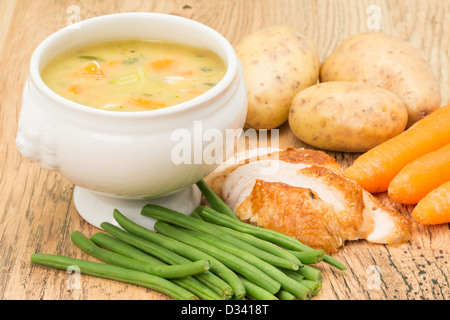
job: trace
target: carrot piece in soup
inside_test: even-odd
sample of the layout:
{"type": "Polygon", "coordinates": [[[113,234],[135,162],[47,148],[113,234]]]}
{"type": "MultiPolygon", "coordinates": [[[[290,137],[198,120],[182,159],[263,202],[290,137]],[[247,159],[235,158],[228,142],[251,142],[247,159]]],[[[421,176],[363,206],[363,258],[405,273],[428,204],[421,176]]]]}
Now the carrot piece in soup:
{"type": "Polygon", "coordinates": [[[438,109],[417,122],[407,130],[398,135],[375,147],[358,157],[352,165],[347,168],[344,172],[346,176],[358,182],[363,188],[372,193],[384,192],[388,190],[389,184],[405,165],[418,158],[430,152],[437,150],[450,142],[450,104],[438,109]]]}
{"type": "Polygon", "coordinates": [[[188,71],[180,71],[179,74],[181,76],[189,76],[194,74],[195,73],[191,70],[186,70],[188,71]]]}
{"type": "Polygon", "coordinates": [[[420,201],[412,211],[412,218],[418,222],[429,225],[433,224],[437,224],[450,223],[450,181],[448,181],[433,190],[420,201]]]}
{"type": "Polygon", "coordinates": [[[120,61],[112,61],[108,63],[111,67],[117,67],[120,63],[120,61]]]}
{"type": "Polygon", "coordinates": [[[156,101],[148,99],[143,98],[139,96],[134,96],[130,101],[130,103],[138,106],[145,107],[151,109],[155,109],[165,107],[166,105],[167,104],[156,101]]]}
{"type": "Polygon", "coordinates": [[[169,67],[170,67],[173,62],[173,60],[169,59],[166,59],[162,60],[157,60],[150,63],[151,67],[158,70],[161,69],[165,69],[169,67]]]}
{"type": "Polygon", "coordinates": [[[88,64],[76,73],[79,75],[86,76],[104,76],[99,64],[97,62],[93,61],[88,64]]]}
{"type": "Polygon", "coordinates": [[[68,88],[69,93],[73,94],[77,94],[81,92],[81,88],[77,85],[75,84],[68,88]]]}
{"type": "Polygon", "coordinates": [[[450,143],[445,146],[437,150],[424,155],[406,165],[394,178],[389,185],[388,190],[388,194],[391,199],[402,204],[416,204],[431,191],[440,185],[450,180],[450,143]]]}

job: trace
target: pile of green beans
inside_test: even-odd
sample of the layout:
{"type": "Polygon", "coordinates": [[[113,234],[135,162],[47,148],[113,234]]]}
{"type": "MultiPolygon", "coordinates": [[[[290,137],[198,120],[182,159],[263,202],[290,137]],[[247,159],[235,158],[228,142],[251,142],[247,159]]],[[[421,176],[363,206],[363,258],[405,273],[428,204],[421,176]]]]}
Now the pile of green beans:
{"type": "MultiPolygon", "coordinates": [[[[150,204],[142,207],[141,214],[156,219],[154,227],[158,235],[162,235],[206,253],[219,260],[238,275],[246,290],[252,290],[251,293],[246,292],[246,298],[251,299],[287,299],[291,300],[296,299],[306,300],[318,294],[322,287],[322,273],[319,269],[309,266],[310,262],[319,263],[324,256],[323,251],[310,249],[311,253],[297,259],[295,250],[289,251],[277,245],[277,250],[272,251],[273,255],[281,259],[291,259],[291,264],[281,267],[259,257],[256,248],[271,247],[274,243],[234,230],[226,232],[224,227],[206,221],[201,218],[205,208],[197,209],[192,217],[157,205],[150,204]],[[247,246],[243,246],[241,242],[245,242],[247,246]]],[[[149,240],[155,237],[155,232],[147,230],[140,233],[136,232],[137,225],[129,221],[126,217],[116,210],[114,214],[114,218],[122,228],[149,240]]]]}
{"type": "MultiPolygon", "coordinates": [[[[103,233],[96,233],[89,239],[77,230],[71,234],[71,241],[82,250],[104,263],[95,262],[58,255],[36,253],[31,255],[31,262],[59,269],[66,270],[70,267],[77,266],[81,273],[89,275],[143,286],[165,294],[175,299],[183,300],[214,299],[222,299],[219,294],[194,277],[204,274],[210,269],[210,262],[205,259],[191,261],[184,258],[169,260],[173,263],[168,264],[124,242],[103,233]]],[[[224,281],[222,287],[229,287],[224,281]]]]}
{"type": "MultiPolygon", "coordinates": [[[[195,216],[200,216],[207,221],[255,236],[286,248],[293,253],[312,251],[314,250],[301,242],[294,238],[275,231],[258,227],[241,221],[224,201],[208,186],[206,182],[202,179],[196,184],[211,207],[203,207],[203,209],[196,208],[195,216]],[[222,213],[222,215],[218,215],[213,213],[222,213]]],[[[335,267],[340,270],[346,270],[346,266],[337,260],[328,255],[321,253],[323,261],[335,267]]]]}
{"type": "Polygon", "coordinates": [[[322,271],[311,265],[325,262],[341,270],[347,269],[342,263],[324,254],[323,250],[315,250],[286,235],[242,222],[226,204],[201,180],[197,185],[210,206],[199,206],[190,216],[157,205],[149,204],[142,208],[141,215],[150,217],[156,220],[153,231],[137,224],[115,209],[112,216],[119,226],[104,221],[100,226],[105,232],[94,233],[89,239],[77,230],[71,234],[71,239],[74,244],[89,255],[103,262],[96,262],[49,254],[32,254],[31,261],[38,264],[65,270],[70,266],[77,265],[81,273],[85,274],[143,286],[165,294],[175,299],[227,300],[231,299],[272,300],[307,300],[318,294],[322,288],[322,271]]]}

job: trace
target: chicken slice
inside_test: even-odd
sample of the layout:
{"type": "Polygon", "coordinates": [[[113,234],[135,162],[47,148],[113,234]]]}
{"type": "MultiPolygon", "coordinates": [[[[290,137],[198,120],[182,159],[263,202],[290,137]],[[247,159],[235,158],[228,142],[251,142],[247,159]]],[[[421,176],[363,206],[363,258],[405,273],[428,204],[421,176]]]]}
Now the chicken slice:
{"type": "Polygon", "coordinates": [[[358,238],[365,239],[369,242],[392,245],[398,244],[409,241],[411,236],[410,232],[411,222],[406,218],[397,212],[384,207],[373,195],[363,189],[364,207],[363,214],[364,218],[363,223],[360,227],[358,238]]]}
{"type": "Polygon", "coordinates": [[[355,237],[359,223],[356,221],[349,225],[340,221],[339,216],[335,212],[333,205],[321,200],[319,195],[307,188],[299,187],[294,187],[285,183],[275,182],[266,182],[262,180],[257,180],[251,193],[238,207],[236,211],[240,219],[251,223],[289,235],[314,248],[323,249],[327,252],[334,252],[343,245],[346,239],[355,237]]]}
{"type": "MultiPolygon", "coordinates": [[[[338,163],[331,157],[325,153],[312,150],[302,149],[298,149],[291,147],[281,151],[276,151],[269,153],[261,152],[262,155],[252,157],[241,160],[235,163],[225,163],[223,164],[213,172],[208,175],[205,179],[209,186],[214,190],[216,194],[223,198],[222,191],[222,186],[228,174],[232,172],[240,166],[260,160],[275,159],[294,164],[303,164],[304,167],[315,165],[323,166],[337,173],[342,174],[342,170],[338,163]]],[[[255,151],[256,154],[261,154],[257,151],[255,151]]]]}
{"type": "Polygon", "coordinates": [[[206,180],[210,185],[236,213],[240,219],[271,229],[286,233],[315,248],[322,248],[328,252],[334,252],[348,240],[364,239],[376,243],[393,244],[408,241],[410,237],[408,220],[396,212],[383,207],[379,201],[353,181],[343,175],[342,170],[332,157],[319,151],[289,148],[289,149],[271,154],[267,156],[255,158],[228,168],[206,180]]]}

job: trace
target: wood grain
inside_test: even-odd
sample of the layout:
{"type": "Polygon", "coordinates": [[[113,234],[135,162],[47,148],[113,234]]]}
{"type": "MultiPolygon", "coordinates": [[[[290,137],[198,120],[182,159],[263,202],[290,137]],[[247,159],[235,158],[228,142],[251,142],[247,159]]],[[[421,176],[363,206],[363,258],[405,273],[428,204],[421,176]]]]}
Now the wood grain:
{"type": "MultiPolygon", "coordinates": [[[[117,12],[143,11],[168,13],[195,19],[219,31],[235,46],[243,36],[263,27],[282,24],[292,26],[312,39],[317,45],[322,59],[332,52],[344,38],[354,33],[367,31],[372,17],[371,8],[379,11],[379,31],[405,38],[420,51],[440,81],[442,92],[443,104],[450,103],[450,33],[446,29],[450,24],[450,1],[430,0],[340,0],[232,0],[100,1],[0,0],[0,127],[0,299],[64,299],[169,299],[163,295],[141,287],[85,276],[80,278],[80,287],[70,289],[68,282],[72,277],[64,272],[30,264],[29,256],[35,252],[61,254],[93,260],[74,246],[69,237],[72,231],[79,230],[88,236],[98,231],[79,217],[72,200],[73,185],[56,173],[44,170],[21,156],[14,145],[21,104],[21,92],[28,73],[29,60],[34,49],[47,36],[66,25],[71,17],[67,10],[72,5],[79,6],[81,19],[117,12]]],[[[349,243],[335,255],[350,268],[343,273],[323,265],[324,278],[323,289],[317,299],[415,299],[442,300],[450,298],[449,279],[450,242],[448,225],[426,226],[414,223],[412,242],[396,247],[371,245],[363,241],[349,243]]],[[[280,146],[308,147],[293,136],[286,124],[280,127],[280,146]]],[[[353,162],[356,155],[330,152],[344,168],[353,162]]],[[[382,202],[395,208],[409,217],[412,207],[394,204],[384,195],[379,195],[382,202]]]]}

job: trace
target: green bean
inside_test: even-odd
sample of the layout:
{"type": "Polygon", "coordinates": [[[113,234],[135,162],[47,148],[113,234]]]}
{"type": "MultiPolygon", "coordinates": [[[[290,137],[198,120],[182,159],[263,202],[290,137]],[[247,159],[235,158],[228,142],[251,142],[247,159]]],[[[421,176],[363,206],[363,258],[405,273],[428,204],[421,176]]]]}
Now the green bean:
{"type": "Polygon", "coordinates": [[[92,241],[98,246],[106,249],[126,256],[133,259],[151,264],[167,265],[166,263],[155,257],[135,247],[106,233],[99,232],[92,235],[89,239],[92,241]]]}
{"type": "Polygon", "coordinates": [[[244,260],[244,257],[239,257],[222,250],[218,250],[218,248],[207,243],[192,236],[183,230],[175,228],[159,220],[154,223],[154,228],[160,233],[190,245],[214,257],[234,271],[242,275],[251,281],[272,293],[277,292],[280,288],[280,284],[258,268],[244,260]]]}
{"type": "Polygon", "coordinates": [[[74,244],[87,253],[104,262],[126,268],[144,272],[167,279],[174,279],[188,277],[209,270],[210,265],[208,260],[200,260],[179,265],[173,265],[169,266],[165,265],[155,265],[142,262],[127,257],[98,247],[95,243],[78,231],[74,231],[71,235],[71,239],[74,244]]]}
{"type": "Polygon", "coordinates": [[[300,282],[311,290],[312,295],[315,296],[321,291],[322,287],[322,282],[320,281],[315,281],[307,279],[304,279],[300,280],[300,282]]]}
{"type": "Polygon", "coordinates": [[[190,262],[191,260],[185,258],[174,253],[170,250],[151,242],[143,241],[139,238],[130,233],[123,230],[108,222],[104,222],[99,226],[102,228],[113,236],[117,238],[150,254],[170,264],[181,264],[190,262]]]}
{"type": "MultiPolygon", "coordinates": [[[[237,231],[230,228],[219,225],[215,225],[223,231],[229,233],[240,240],[248,243],[262,250],[264,250],[272,254],[291,261],[297,264],[301,267],[302,263],[294,254],[283,248],[268,241],[263,240],[259,238],[253,236],[249,234],[237,231]]],[[[199,220],[203,220],[200,214],[204,207],[199,205],[195,210],[190,216],[199,220]]]]}
{"type": "Polygon", "coordinates": [[[177,254],[188,258],[192,260],[205,259],[210,260],[210,271],[222,278],[231,288],[227,289],[227,293],[233,292],[235,296],[239,299],[243,296],[245,296],[245,288],[240,280],[234,272],[221,262],[213,257],[193,247],[180,242],[147,229],[135,223],[123,215],[118,210],[114,210],[113,215],[114,219],[118,222],[121,227],[131,233],[150,242],[156,243],[160,246],[164,247],[177,254]]]}
{"type": "Polygon", "coordinates": [[[302,275],[294,271],[288,270],[282,270],[283,274],[284,273],[291,278],[297,281],[303,280],[305,278],[302,275]]]}
{"type": "Polygon", "coordinates": [[[213,208],[217,211],[230,217],[236,220],[240,220],[239,219],[231,208],[212,190],[206,182],[202,179],[196,183],[197,186],[200,190],[205,198],[211,206],[213,208]]]}
{"type": "Polygon", "coordinates": [[[165,294],[175,299],[182,300],[190,300],[199,299],[195,295],[185,289],[166,279],[156,276],[147,273],[107,264],[72,258],[58,255],[48,254],[31,254],[31,262],[63,270],[67,270],[70,266],[77,266],[80,272],[84,274],[143,286],[165,294]]]}
{"type": "Polygon", "coordinates": [[[297,273],[301,275],[306,279],[312,280],[318,282],[322,281],[322,272],[319,270],[315,268],[308,265],[304,265],[304,267],[296,271],[297,273]]]}
{"type": "Polygon", "coordinates": [[[152,204],[147,204],[142,208],[141,213],[142,215],[150,217],[186,228],[203,232],[212,235],[243,249],[249,252],[263,260],[275,266],[288,269],[295,270],[299,268],[298,264],[294,263],[290,260],[284,259],[260,249],[248,243],[234,237],[228,233],[223,231],[213,224],[193,218],[176,211],[167,208],[152,204]]]}
{"type": "MultiPolygon", "coordinates": [[[[92,235],[89,239],[102,248],[103,248],[142,262],[155,265],[166,265],[166,263],[128,244],[105,233],[100,232],[92,235]]],[[[200,281],[190,275],[189,277],[177,279],[173,279],[172,281],[190,291],[203,300],[218,300],[222,298],[218,293],[200,281]]]]}
{"type": "Polygon", "coordinates": [[[317,281],[315,280],[305,279],[305,277],[297,272],[289,270],[283,270],[284,273],[293,279],[297,281],[311,290],[311,294],[314,296],[318,294],[322,288],[321,277],[319,277],[317,281]]]}
{"type": "MultiPolygon", "coordinates": [[[[292,237],[276,231],[249,224],[239,220],[233,219],[225,215],[221,214],[213,209],[206,206],[203,211],[199,213],[204,220],[209,222],[231,228],[238,231],[245,232],[257,237],[276,244],[291,250],[302,251],[309,251],[313,249],[292,237]]],[[[330,256],[324,255],[323,261],[341,270],[346,270],[345,265],[330,256]]]]}
{"type": "Polygon", "coordinates": [[[200,206],[198,207],[192,212],[190,216],[194,218],[199,220],[203,220],[200,215],[199,212],[204,209],[200,206]]]}
{"type": "MultiPolygon", "coordinates": [[[[153,242],[141,238],[131,233],[125,231],[108,222],[104,222],[99,226],[109,233],[120,240],[142,250],[143,251],[160,259],[169,264],[183,264],[191,261],[189,259],[153,242]]],[[[234,292],[230,285],[219,277],[211,272],[211,267],[215,267],[216,264],[210,260],[210,271],[209,271],[193,276],[198,280],[206,284],[216,291],[220,295],[225,299],[230,299],[234,292]]]]}
{"type": "Polygon", "coordinates": [[[96,56],[84,55],[79,56],[78,58],[86,60],[95,60],[100,62],[101,61],[105,61],[101,58],[96,56]]]}
{"type": "MultiPolygon", "coordinates": [[[[217,248],[239,257],[253,265],[261,270],[271,278],[281,284],[281,288],[290,292],[300,299],[310,299],[310,294],[308,288],[293,280],[284,273],[275,267],[257,258],[250,253],[235,247],[231,246],[217,238],[207,234],[192,230],[184,230],[184,232],[217,248]]],[[[166,232],[170,226],[160,221],[157,221],[154,226],[160,232],[166,232]]],[[[172,227],[173,231],[172,232],[180,231],[182,230],[172,227]]],[[[295,273],[297,271],[285,270],[295,273]]],[[[190,239],[191,243],[194,241],[190,239]]]]}
{"type": "Polygon", "coordinates": [[[249,297],[254,300],[278,300],[278,298],[273,294],[264,289],[250,281],[244,277],[240,276],[241,279],[246,289],[247,295],[247,297],[249,297]]]}
{"type": "Polygon", "coordinates": [[[277,294],[276,292],[276,297],[280,300],[296,300],[296,297],[294,295],[287,291],[283,289],[281,289],[277,294]]]}
{"type": "Polygon", "coordinates": [[[302,262],[293,254],[287,250],[270,242],[261,239],[253,236],[249,234],[237,231],[230,228],[225,227],[217,225],[222,231],[230,233],[233,236],[237,238],[242,241],[244,241],[262,250],[264,250],[273,254],[291,261],[295,263],[301,267],[303,266],[302,262]]]}
{"type": "Polygon", "coordinates": [[[295,256],[304,264],[315,264],[320,262],[324,259],[325,253],[324,255],[324,250],[314,250],[304,251],[286,250],[288,251],[295,256]]]}

